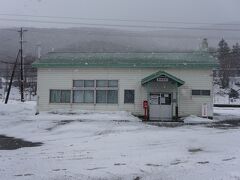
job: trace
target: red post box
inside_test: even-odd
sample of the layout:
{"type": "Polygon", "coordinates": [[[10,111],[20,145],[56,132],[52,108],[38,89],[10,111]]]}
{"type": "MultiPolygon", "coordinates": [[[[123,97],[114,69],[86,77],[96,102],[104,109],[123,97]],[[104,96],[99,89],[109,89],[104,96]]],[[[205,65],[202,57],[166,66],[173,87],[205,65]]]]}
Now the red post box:
{"type": "Polygon", "coordinates": [[[148,108],[148,101],[144,100],[143,102],[143,106],[144,110],[146,108],[148,108]]]}
{"type": "Polygon", "coordinates": [[[148,117],[148,101],[146,100],[143,101],[144,115],[144,120],[146,121],[148,117]]]}

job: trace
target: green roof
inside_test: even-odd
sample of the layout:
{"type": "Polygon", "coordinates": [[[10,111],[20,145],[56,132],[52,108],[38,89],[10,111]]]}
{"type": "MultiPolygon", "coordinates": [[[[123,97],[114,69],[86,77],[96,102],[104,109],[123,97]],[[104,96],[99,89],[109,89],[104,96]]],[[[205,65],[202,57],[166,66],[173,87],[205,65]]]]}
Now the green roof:
{"type": "Polygon", "coordinates": [[[163,71],[159,71],[155,73],[150,75],[151,76],[145,77],[147,78],[142,79],[141,84],[142,82],[142,85],[147,83],[159,77],[162,77],[163,76],[168,78],[176,82],[178,85],[179,86],[183,85],[185,82],[183,80],[179,79],[176,77],[163,71]]]}
{"type": "Polygon", "coordinates": [[[61,52],[52,52],[38,60],[33,63],[33,67],[42,68],[74,68],[76,67],[81,68],[85,68],[89,67],[94,68],[105,68],[109,67],[114,68],[213,68],[218,66],[217,60],[206,52],[179,53],[93,53],[61,52]]]}

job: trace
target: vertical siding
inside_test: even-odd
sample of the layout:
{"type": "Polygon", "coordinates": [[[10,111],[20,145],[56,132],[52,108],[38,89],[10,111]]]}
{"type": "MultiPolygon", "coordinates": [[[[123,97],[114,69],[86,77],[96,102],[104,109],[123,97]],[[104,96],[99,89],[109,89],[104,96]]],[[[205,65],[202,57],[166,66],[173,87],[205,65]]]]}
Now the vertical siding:
{"type": "MultiPolygon", "coordinates": [[[[147,100],[147,89],[141,85],[141,80],[147,76],[160,70],[165,71],[181,79],[186,82],[184,85],[179,88],[179,114],[182,116],[188,115],[190,114],[201,115],[201,105],[204,103],[209,103],[209,105],[212,105],[212,96],[208,97],[191,97],[191,89],[207,89],[212,90],[212,83],[211,70],[193,70],[183,69],[179,70],[173,69],[166,69],[148,68],[142,69],[114,68],[95,68],[83,69],[79,68],[77,69],[59,68],[57,69],[38,69],[38,84],[39,106],[40,111],[48,110],[53,109],[58,109],[87,110],[124,110],[132,112],[136,114],[143,114],[142,104],[143,100],[147,100]],[[92,80],[109,79],[119,80],[119,100],[117,105],[105,104],[49,104],[49,89],[72,89],[72,82],[75,78],[75,80],[79,79],[92,80]],[[135,104],[124,104],[124,89],[135,89],[135,104]]],[[[212,107],[208,110],[212,113],[212,107]]]]}

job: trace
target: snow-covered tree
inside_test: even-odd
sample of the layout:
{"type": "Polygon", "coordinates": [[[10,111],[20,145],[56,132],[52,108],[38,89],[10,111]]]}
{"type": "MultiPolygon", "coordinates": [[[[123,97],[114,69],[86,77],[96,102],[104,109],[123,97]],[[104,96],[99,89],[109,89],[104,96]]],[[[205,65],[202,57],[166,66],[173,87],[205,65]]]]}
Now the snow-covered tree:
{"type": "Polygon", "coordinates": [[[221,80],[221,84],[222,88],[227,88],[229,85],[229,77],[231,72],[230,71],[232,66],[231,55],[231,51],[227,43],[223,38],[219,43],[218,46],[218,57],[217,55],[220,65],[221,71],[220,78],[221,80]]]}
{"type": "Polygon", "coordinates": [[[232,55],[233,61],[235,65],[236,68],[240,68],[240,46],[237,42],[234,46],[233,44],[232,53],[232,55]]]}

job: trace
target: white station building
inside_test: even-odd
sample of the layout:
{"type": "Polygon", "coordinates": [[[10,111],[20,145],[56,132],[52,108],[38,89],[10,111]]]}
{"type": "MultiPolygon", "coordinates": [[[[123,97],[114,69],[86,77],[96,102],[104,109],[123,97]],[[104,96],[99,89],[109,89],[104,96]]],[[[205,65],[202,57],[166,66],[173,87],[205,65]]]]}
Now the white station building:
{"type": "Polygon", "coordinates": [[[38,110],[42,111],[57,110],[61,109],[74,111],[81,110],[108,111],[127,111],[131,112],[135,115],[143,116],[145,111],[143,105],[144,100],[148,104],[147,111],[149,120],[171,120],[190,115],[204,116],[213,117],[213,78],[212,73],[214,68],[218,66],[217,60],[205,52],[198,51],[190,53],[88,53],[66,52],[52,52],[33,63],[33,67],[38,69],[37,89],[38,99],[38,110]]]}

